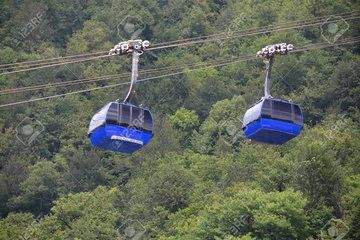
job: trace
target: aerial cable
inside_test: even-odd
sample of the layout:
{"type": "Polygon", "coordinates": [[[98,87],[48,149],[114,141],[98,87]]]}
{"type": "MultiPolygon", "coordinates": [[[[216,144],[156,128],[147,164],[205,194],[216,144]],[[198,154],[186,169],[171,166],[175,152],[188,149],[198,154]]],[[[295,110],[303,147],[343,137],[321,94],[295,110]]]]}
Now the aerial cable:
{"type": "MultiPolygon", "coordinates": [[[[49,83],[16,88],[2,89],[0,91],[0,95],[9,94],[19,93],[31,91],[45,89],[43,88],[62,87],[72,85],[84,84],[110,80],[120,79],[131,76],[131,73],[124,73],[122,74],[116,74],[97,77],[89,78],[84,78],[71,81],[58,82],[54,83],[49,83]]],[[[241,58],[245,58],[247,56],[241,56],[234,58],[224,58],[205,62],[190,64],[192,65],[187,65],[180,67],[173,66],[158,68],[152,68],[139,71],[139,74],[156,73],[162,71],[166,71],[179,70],[191,67],[203,66],[209,64],[215,63],[220,63],[227,62],[241,58]]]]}
{"type": "Polygon", "coordinates": [[[52,67],[64,65],[68,65],[69,64],[83,62],[92,60],[96,60],[104,58],[108,58],[112,56],[108,55],[100,55],[102,56],[97,56],[83,59],[68,61],[57,63],[46,65],[44,65],[36,67],[25,69],[17,70],[8,72],[4,72],[0,74],[0,76],[3,75],[7,75],[15,73],[25,72],[28,71],[35,70],[52,67]]]}
{"type": "MultiPolygon", "coordinates": [[[[224,40],[232,38],[236,38],[240,37],[249,36],[260,34],[271,33],[269,32],[288,30],[323,24],[323,21],[316,21],[318,22],[285,27],[276,26],[271,29],[267,28],[256,28],[240,31],[234,32],[233,36],[228,36],[223,33],[189,39],[192,41],[186,41],[186,39],[179,40],[173,41],[174,42],[180,42],[176,44],[171,44],[171,42],[166,43],[158,44],[147,50],[155,50],[169,48],[173,47],[177,47],[195,44],[215,41],[224,40]],[[248,32],[253,30],[259,30],[254,32],[248,32]],[[217,36],[225,36],[223,37],[217,38],[217,36]],[[236,33],[242,33],[237,35],[236,33]]],[[[67,64],[87,61],[92,60],[99,58],[107,57],[106,55],[104,56],[99,56],[90,58],[71,61],[71,60],[63,62],[53,64],[49,64],[42,66],[35,67],[31,67],[31,66],[26,69],[22,69],[17,71],[13,71],[2,73],[2,75],[27,71],[39,69],[49,67],[58,66],[67,64]]],[[[344,20],[358,19],[360,16],[351,16],[349,17],[345,17],[344,20]]],[[[26,67],[25,65],[21,67],[26,67]]]]}
{"type": "Polygon", "coordinates": [[[343,40],[332,44],[328,44],[320,43],[311,44],[300,49],[295,49],[290,52],[290,53],[305,52],[311,50],[321,49],[323,48],[334,47],[349,44],[356,43],[360,41],[360,36],[355,36],[357,37],[347,38],[343,40]]]}
{"type": "MultiPolygon", "coordinates": [[[[72,85],[91,83],[95,82],[111,80],[120,79],[127,77],[131,75],[130,73],[125,73],[121,74],[116,74],[97,77],[78,79],[73,81],[69,81],[54,83],[49,83],[16,88],[4,89],[0,90],[0,95],[7,94],[11,94],[43,89],[45,88],[58,87],[62,87],[72,85]]],[[[233,59],[237,60],[242,58],[245,59],[249,56],[244,55],[239,57],[231,59],[228,58],[218,59],[210,61],[188,65],[180,67],[176,67],[172,66],[159,68],[152,68],[143,70],[139,70],[140,74],[157,72],[164,71],[168,71],[179,70],[191,67],[203,66],[208,64],[217,63],[222,63],[226,61],[228,62],[233,60],[233,59]]],[[[319,43],[311,44],[298,49],[294,49],[292,52],[302,51],[309,50],[316,48],[319,46],[326,46],[329,44],[319,43]]],[[[347,40],[353,41],[360,37],[351,38],[345,39],[339,43],[343,44],[347,40]]]]}
{"type": "MultiPolygon", "coordinates": [[[[64,86],[83,84],[92,83],[101,81],[114,80],[122,79],[131,76],[131,73],[125,73],[121,74],[116,74],[97,77],[91,78],[87,78],[79,79],[72,81],[68,81],[53,83],[49,83],[16,88],[0,89],[0,95],[19,93],[39,90],[47,88],[58,87],[66,87],[64,86]]],[[[180,67],[172,66],[160,68],[147,69],[139,71],[139,74],[148,74],[155,73],[163,71],[170,71],[186,69],[195,67],[199,67],[210,64],[214,64],[227,62],[231,62],[232,60],[236,60],[241,59],[247,56],[240,56],[242,57],[232,58],[231,59],[227,58],[220,59],[188,65],[180,67]]]]}
{"type": "MultiPolygon", "coordinates": [[[[130,84],[130,82],[121,83],[115,84],[99,87],[77,91],[45,97],[38,98],[22,101],[9,103],[0,105],[0,109],[2,107],[14,106],[26,103],[28,103],[60,97],[81,93],[92,91],[120,86],[130,84]]],[[[169,74],[166,74],[158,76],[141,79],[136,82],[143,82],[156,79],[178,75],[183,74],[187,72],[194,71],[201,69],[211,68],[216,67],[220,67],[244,61],[254,60],[252,59],[243,59],[226,63],[213,65],[181,71],[169,74]]],[[[360,37],[356,37],[352,39],[346,39],[346,41],[338,42],[340,43],[322,45],[318,44],[314,44],[314,45],[307,48],[296,49],[288,53],[306,51],[315,49],[319,49],[336,46],[348,44],[355,43],[360,41],[360,37]]]]}
{"type": "MultiPolygon", "coordinates": [[[[119,79],[130,76],[130,73],[124,73],[122,74],[116,74],[104,76],[89,78],[85,78],[72,81],[68,81],[56,83],[50,83],[16,88],[4,89],[0,90],[0,94],[9,94],[28,91],[41,89],[44,88],[63,86],[67,86],[69,85],[87,83],[115,79],[119,79]]],[[[210,61],[174,68],[174,66],[141,70],[140,72],[141,74],[171,70],[177,70],[184,69],[190,67],[195,67],[213,63],[218,63],[226,61],[230,61],[233,60],[228,58],[218,59],[210,61]]],[[[319,43],[311,44],[298,49],[294,49],[292,52],[304,51],[313,49],[319,46],[327,46],[330,44],[319,43]]],[[[358,38],[352,38],[344,39],[340,44],[344,44],[344,41],[348,40],[352,41],[351,43],[358,38]]],[[[232,58],[236,60],[240,58],[246,58],[247,55],[235,58],[232,58]]],[[[335,46],[338,44],[334,44],[335,46]]]]}
{"type": "MultiPolygon", "coordinates": [[[[132,82],[123,82],[125,83],[121,83],[115,84],[99,87],[77,91],[61,94],[54,95],[45,97],[31,99],[29,100],[22,101],[10,103],[0,105],[0,108],[4,107],[20,105],[21,104],[34,102],[38,101],[51,99],[59,97],[87,92],[104,89],[130,84],[132,82]]],[[[216,67],[221,67],[223,66],[232,64],[243,61],[248,61],[246,60],[239,60],[237,61],[236,61],[214,65],[207,66],[199,68],[192,69],[184,71],[174,72],[176,73],[165,74],[158,76],[145,78],[137,80],[137,82],[143,82],[151,80],[158,79],[165,77],[167,77],[184,74],[184,73],[194,71],[201,69],[211,68],[216,67]]]]}
{"type": "MultiPolygon", "coordinates": [[[[210,42],[229,39],[231,38],[235,38],[255,35],[268,33],[276,31],[290,30],[293,29],[300,28],[317,25],[323,24],[323,22],[316,22],[318,23],[314,23],[292,26],[284,28],[265,29],[261,29],[261,31],[247,33],[245,31],[247,30],[242,31],[246,33],[230,36],[227,36],[219,38],[211,37],[210,38],[205,36],[205,39],[203,39],[192,41],[175,44],[173,44],[149,48],[148,50],[156,50],[168,48],[184,46],[201,43],[210,42]]],[[[92,60],[100,58],[106,58],[110,56],[106,55],[102,55],[104,56],[99,56],[83,59],[63,62],[47,65],[24,69],[18,70],[2,73],[2,75],[6,75],[9,74],[22,72],[39,69],[56,66],[64,65],[72,63],[76,63],[81,62],[92,60]]],[[[356,16],[351,18],[351,19],[355,19],[360,18],[360,16],[356,16]]],[[[350,18],[345,19],[349,21],[350,18]]]]}
{"type": "MultiPolygon", "coordinates": [[[[261,30],[278,27],[283,27],[287,25],[295,24],[300,25],[298,24],[314,23],[314,20],[317,26],[320,23],[324,23],[328,18],[333,17],[339,16],[341,17],[345,17],[350,14],[351,15],[347,17],[352,17],[353,13],[357,13],[360,11],[354,11],[350,12],[341,14],[334,14],[332,15],[319,17],[312,19],[297,20],[288,22],[280,22],[275,25],[271,25],[259,27],[250,28],[238,31],[234,31],[233,33],[237,33],[244,32],[252,31],[261,30]]],[[[165,45],[169,45],[177,43],[187,42],[190,41],[201,40],[205,38],[209,38],[221,36],[225,36],[229,35],[229,33],[225,31],[226,32],[222,32],[204,36],[200,36],[191,38],[188,38],[171,41],[155,44],[153,44],[153,47],[159,47],[165,45]]],[[[334,20],[330,20],[329,23],[334,22],[334,20]]],[[[346,20],[352,20],[350,19],[343,19],[346,20]]],[[[356,15],[355,18],[359,18],[356,15]]]]}
{"type": "MultiPolygon", "coordinates": [[[[237,33],[236,35],[234,31],[234,34],[217,37],[218,35],[214,36],[210,35],[210,37],[202,37],[198,39],[196,39],[192,41],[188,41],[160,46],[155,46],[148,49],[151,50],[158,50],[177,47],[185,46],[210,42],[215,42],[217,41],[243,37],[249,36],[253,36],[261,34],[265,34],[275,32],[295,29],[313,26],[320,25],[324,24],[322,23],[324,22],[317,22],[315,23],[310,23],[299,25],[290,26],[281,28],[280,27],[276,28],[269,29],[265,28],[259,30],[255,32],[250,32],[242,31],[237,33]]],[[[359,19],[360,17],[360,16],[355,16],[350,18],[346,18],[346,20],[359,19]]],[[[333,21],[328,21],[331,22],[333,21]]]]}
{"type": "Polygon", "coordinates": [[[39,64],[52,62],[54,61],[58,61],[67,60],[71,58],[80,58],[89,57],[97,55],[105,54],[109,51],[104,51],[100,52],[86,53],[81,54],[64,56],[57,57],[46,59],[32,60],[30,61],[18,62],[6,64],[1,64],[0,66],[0,70],[2,70],[1,68],[21,67],[26,67],[26,65],[35,65],[39,64]]]}
{"type": "Polygon", "coordinates": [[[91,78],[84,78],[72,81],[68,81],[52,83],[48,83],[44,84],[21,87],[16,88],[4,89],[0,90],[0,95],[7,94],[19,93],[24,92],[43,89],[45,88],[58,87],[87,83],[96,82],[107,80],[120,78],[125,77],[126,77],[130,74],[113,74],[115,75],[110,75],[91,78]]]}
{"type": "MultiPolygon", "coordinates": [[[[0,64],[0,68],[20,65],[33,64],[44,62],[48,63],[48,62],[57,60],[61,60],[71,58],[87,57],[88,56],[105,54],[109,51],[101,51],[99,52],[85,53],[79,54],[62,56],[46,59],[41,59],[28,61],[11,63],[5,64],[0,64]]],[[[284,25],[294,23],[319,20],[317,21],[323,21],[332,16],[334,17],[338,16],[342,17],[356,13],[360,12],[358,11],[350,11],[352,12],[347,12],[338,14],[334,14],[326,16],[321,16],[308,20],[307,19],[301,20],[297,20],[289,22],[278,22],[277,25],[284,25]]],[[[198,37],[190,38],[175,40],[173,41],[154,44],[152,45],[155,46],[166,45],[171,43],[180,42],[191,40],[194,40],[203,38],[205,36],[200,36],[198,37]]],[[[224,33],[219,33],[206,36],[208,37],[212,36],[216,36],[226,34],[226,32],[222,32],[224,33]]],[[[258,28],[252,28],[243,30],[243,31],[250,30],[254,30],[261,27],[256,27],[258,28]]],[[[270,27],[271,25],[267,26],[265,27],[270,27]]]]}

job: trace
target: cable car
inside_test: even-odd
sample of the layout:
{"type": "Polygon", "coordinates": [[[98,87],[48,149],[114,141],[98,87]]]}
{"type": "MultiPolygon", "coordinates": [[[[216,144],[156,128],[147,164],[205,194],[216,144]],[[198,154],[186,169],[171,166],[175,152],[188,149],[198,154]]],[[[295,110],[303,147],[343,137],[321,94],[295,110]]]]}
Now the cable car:
{"type": "Polygon", "coordinates": [[[247,111],[244,116],[243,123],[243,130],[246,137],[257,142],[279,145],[284,143],[299,135],[303,127],[303,116],[300,108],[298,105],[291,102],[279,99],[269,98],[263,98],[247,111]]]}
{"type": "Polygon", "coordinates": [[[99,148],[112,151],[130,154],[138,150],[145,145],[149,143],[153,136],[153,119],[151,113],[148,109],[142,108],[128,103],[120,102],[110,102],[94,115],[90,123],[89,131],[88,132],[90,140],[93,146],[99,148]]]}
{"type": "Polygon", "coordinates": [[[92,117],[89,127],[88,134],[91,143],[94,147],[106,150],[128,154],[130,154],[138,150],[150,142],[153,136],[153,120],[151,112],[147,109],[129,103],[130,96],[132,92],[133,86],[137,79],[138,75],[138,67],[139,57],[149,45],[149,41],[133,40],[132,41],[119,43],[114,48],[110,50],[109,54],[113,55],[125,53],[132,53],[132,70],[130,87],[125,98],[122,102],[119,99],[106,105],[92,117]]]}
{"type": "Polygon", "coordinates": [[[243,130],[245,137],[257,142],[278,145],[283,144],[295,137],[298,136],[303,128],[303,115],[300,107],[296,104],[289,101],[273,98],[270,94],[270,70],[275,54],[279,54],[284,55],[289,51],[293,50],[293,45],[284,43],[267,46],[257,53],[257,55],[265,59],[264,61],[266,65],[264,91],[264,97],[249,109],[246,112],[243,119],[243,130]]]}

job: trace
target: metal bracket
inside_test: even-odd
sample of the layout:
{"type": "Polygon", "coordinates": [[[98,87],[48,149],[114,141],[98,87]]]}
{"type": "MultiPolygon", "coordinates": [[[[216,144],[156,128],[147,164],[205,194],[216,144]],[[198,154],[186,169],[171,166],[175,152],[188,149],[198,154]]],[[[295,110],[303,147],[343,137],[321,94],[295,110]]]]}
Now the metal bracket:
{"type": "MultiPolygon", "coordinates": [[[[127,54],[131,53],[132,55],[132,70],[130,86],[126,96],[124,100],[124,102],[128,102],[129,99],[131,95],[134,84],[137,80],[138,76],[138,71],[139,57],[150,45],[149,41],[145,40],[145,42],[139,39],[137,40],[132,40],[125,42],[121,42],[114,46],[114,48],[109,51],[109,55],[116,55],[127,54]]],[[[119,99],[116,100],[119,101],[119,99]]]]}
{"type": "Polygon", "coordinates": [[[140,53],[136,50],[135,49],[132,53],[132,70],[130,86],[127,94],[124,100],[124,102],[127,102],[129,100],[133,87],[134,83],[137,81],[138,75],[138,70],[139,56],[143,53],[140,53]]]}
{"type": "Polygon", "coordinates": [[[273,57],[272,57],[264,60],[265,66],[265,75],[264,92],[264,97],[267,98],[272,98],[271,93],[270,95],[271,83],[270,78],[271,68],[273,61],[273,57]]]}
{"type": "Polygon", "coordinates": [[[270,93],[271,85],[271,81],[270,76],[272,64],[273,64],[275,55],[277,54],[284,55],[288,53],[290,51],[294,50],[294,46],[292,44],[280,43],[279,44],[269,45],[263,48],[262,49],[262,50],[257,52],[257,56],[260,57],[264,59],[265,67],[265,72],[264,93],[264,98],[272,98],[272,97],[270,93]]]}
{"type": "Polygon", "coordinates": [[[136,39],[138,40],[131,40],[123,42],[121,42],[117,44],[109,51],[109,55],[118,55],[131,53],[134,51],[144,52],[150,45],[150,42],[146,40],[136,39]]]}
{"type": "Polygon", "coordinates": [[[277,54],[284,55],[293,50],[294,50],[294,46],[292,44],[282,43],[278,43],[280,44],[269,45],[262,48],[262,50],[257,52],[257,56],[263,58],[269,58],[273,57],[277,54]]]}

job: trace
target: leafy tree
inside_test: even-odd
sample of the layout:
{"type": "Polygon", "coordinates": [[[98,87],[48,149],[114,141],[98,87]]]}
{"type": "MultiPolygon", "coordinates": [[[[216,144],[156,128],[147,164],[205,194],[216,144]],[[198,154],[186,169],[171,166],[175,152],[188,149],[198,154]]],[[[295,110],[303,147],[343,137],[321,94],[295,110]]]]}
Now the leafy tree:
{"type": "Polygon", "coordinates": [[[149,192],[151,200],[150,201],[154,206],[159,205],[172,212],[174,212],[181,208],[187,207],[188,199],[189,192],[185,191],[193,186],[193,178],[189,172],[181,166],[175,164],[173,165],[168,165],[160,166],[159,170],[149,179],[149,192]]]}
{"type": "MultiPolygon", "coordinates": [[[[152,46],[181,45],[176,47],[149,50],[141,56],[140,79],[151,78],[137,85],[130,102],[151,108],[155,121],[155,134],[150,144],[130,156],[93,149],[87,138],[87,128],[92,115],[106,103],[122,97],[127,92],[127,86],[101,89],[0,109],[0,239],[125,239],[122,227],[129,220],[139,221],[146,230],[143,239],[320,239],[329,221],[344,223],[350,229],[344,239],[359,239],[359,183],[360,163],[358,46],[349,44],[330,48],[316,49],[277,58],[272,71],[272,96],[300,103],[306,122],[302,135],[281,146],[255,144],[245,139],[242,133],[242,119],[246,109],[263,95],[264,64],[259,60],[239,61],[244,55],[254,56],[259,49],[272,43],[287,42],[300,49],[312,43],[324,43],[321,25],[256,34],[257,30],[275,26],[287,27],[290,22],[320,19],[358,9],[358,4],[353,1],[310,0],[306,1],[197,0],[157,1],[152,0],[136,1],[115,0],[13,1],[0,1],[0,73],[25,67],[20,62],[56,58],[62,56],[107,51],[119,42],[134,38],[149,39],[152,46]],[[36,119],[43,128],[40,134],[32,137],[22,133],[23,119],[36,119]],[[195,44],[186,44],[191,37],[199,41],[195,44]],[[204,36],[215,36],[211,40],[204,36]]],[[[79,81],[88,78],[129,73],[131,57],[118,56],[12,74],[0,74],[0,104],[21,101],[110,85],[128,81],[128,76],[122,79],[117,77],[93,81],[79,81]],[[41,84],[45,86],[33,91],[26,88],[41,84]],[[53,85],[69,81],[78,81],[65,86],[53,85]],[[21,88],[20,92],[2,90],[21,88]]],[[[346,19],[349,26],[338,41],[358,34],[359,28],[355,20],[346,19]]]]}
{"type": "Polygon", "coordinates": [[[302,197],[300,193],[289,190],[282,192],[272,192],[266,193],[256,189],[251,190],[241,185],[236,185],[228,190],[226,196],[220,196],[213,201],[202,208],[206,211],[201,211],[196,215],[190,215],[190,218],[185,210],[179,212],[171,218],[174,234],[179,238],[206,239],[215,239],[217,238],[228,239],[244,237],[244,239],[252,238],[257,239],[305,239],[309,236],[307,219],[304,208],[306,204],[306,200],[302,197]]]}
{"type": "Polygon", "coordinates": [[[39,214],[48,212],[51,206],[53,200],[57,199],[59,195],[60,174],[55,167],[54,163],[47,161],[39,161],[34,165],[30,167],[29,174],[27,178],[20,184],[21,194],[13,200],[15,205],[19,205],[15,208],[18,208],[30,211],[37,215],[39,214]]]}
{"type": "Polygon", "coordinates": [[[193,111],[188,110],[184,108],[181,108],[175,112],[174,115],[170,116],[170,121],[173,127],[178,130],[180,134],[182,139],[182,144],[187,147],[190,143],[190,137],[193,131],[197,128],[199,124],[199,120],[197,114],[193,111]]]}
{"type": "Polygon", "coordinates": [[[202,153],[213,153],[216,147],[221,148],[226,144],[234,148],[239,145],[239,141],[243,139],[241,131],[242,123],[242,117],[245,111],[245,102],[242,96],[238,96],[231,99],[226,99],[218,102],[214,105],[210,111],[208,118],[204,121],[200,127],[199,132],[195,132],[193,138],[192,143],[196,150],[202,153]],[[220,142],[221,140],[225,141],[225,144],[220,142]]]}
{"type": "Polygon", "coordinates": [[[108,189],[104,187],[99,187],[92,192],[86,192],[64,196],[56,200],[54,207],[52,207],[50,214],[42,219],[36,226],[32,234],[32,239],[113,239],[117,237],[116,224],[120,216],[118,210],[116,210],[115,205],[120,193],[118,189],[114,188],[108,189]]]}
{"type": "Polygon", "coordinates": [[[3,240],[11,240],[26,239],[30,239],[29,236],[29,230],[31,226],[31,225],[36,223],[32,215],[28,213],[11,213],[5,218],[0,220],[0,239],[3,240]]]}

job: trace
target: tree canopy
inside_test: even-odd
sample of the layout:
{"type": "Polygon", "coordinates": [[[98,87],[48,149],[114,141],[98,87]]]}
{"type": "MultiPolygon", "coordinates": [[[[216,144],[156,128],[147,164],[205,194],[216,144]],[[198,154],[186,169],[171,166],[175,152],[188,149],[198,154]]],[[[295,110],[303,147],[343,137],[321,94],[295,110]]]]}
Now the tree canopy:
{"type": "MultiPolygon", "coordinates": [[[[132,155],[123,155],[92,148],[87,136],[87,128],[92,115],[108,102],[123,97],[128,89],[126,85],[89,91],[8,107],[0,107],[0,240],[11,239],[170,239],[245,240],[260,239],[360,239],[360,65],[358,44],[335,45],[346,38],[358,37],[359,29],[358,19],[344,20],[341,14],[359,10],[359,2],[344,0],[309,0],[305,1],[275,0],[256,1],[244,0],[133,0],[79,1],[29,0],[13,1],[0,1],[0,71],[6,72],[10,64],[80,54],[107,52],[118,43],[132,38],[148,40],[153,45],[175,41],[185,42],[190,38],[197,40],[209,35],[220,37],[212,41],[146,52],[140,57],[140,79],[182,70],[182,74],[172,75],[137,83],[131,101],[152,110],[155,121],[155,135],[151,143],[132,155]],[[305,123],[302,135],[281,146],[261,145],[245,139],[242,132],[242,119],[245,111],[263,96],[264,63],[254,55],[264,46],[282,42],[291,43],[298,49],[314,44],[336,44],[332,47],[293,53],[276,58],[272,68],[272,95],[298,103],[302,107],[305,123]],[[250,34],[271,26],[288,28],[283,30],[250,34]],[[319,20],[321,24],[305,26],[310,20],[319,20]],[[255,58],[247,61],[235,61],[248,55],[255,58]],[[295,22],[305,25],[300,28],[288,27],[295,22]],[[335,30],[327,27],[329,22],[335,22],[335,30]],[[199,69],[203,63],[211,66],[199,69]]],[[[0,74],[0,105],[8,103],[101,87],[128,81],[131,61],[126,55],[108,59],[99,59],[4,75],[0,74]],[[122,74],[127,76],[90,81],[98,77],[122,74]],[[55,86],[69,81],[81,81],[76,84],[55,86]],[[36,85],[45,86],[31,91],[25,89],[36,85]],[[9,89],[24,89],[20,91],[3,92],[9,89]]]]}

